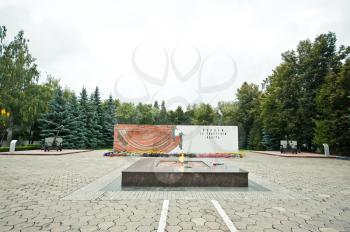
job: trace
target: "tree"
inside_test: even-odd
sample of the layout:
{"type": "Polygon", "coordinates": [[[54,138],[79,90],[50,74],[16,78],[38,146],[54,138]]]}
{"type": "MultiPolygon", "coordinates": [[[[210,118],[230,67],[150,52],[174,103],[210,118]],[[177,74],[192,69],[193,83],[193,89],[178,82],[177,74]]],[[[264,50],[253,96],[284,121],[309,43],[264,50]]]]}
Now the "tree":
{"type": "Polygon", "coordinates": [[[138,124],[154,124],[153,114],[152,109],[152,105],[148,104],[144,104],[140,103],[136,106],[136,120],[138,124]]]}
{"type": "Polygon", "coordinates": [[[347,117],[348,111],[347,107],[343,106],[350,106],[350,100],[348,97],[350,94],[350,59],[347,59],[340,69],[335,71],[327,76],[325,82],[317,93],[316,102],[316,106],[319,113],[318,117],[315,121],[316,124],[313,142],[321,148],[323,143],[328,143],[334,153],[345,154],[350,151],[350,123],[347,117]]]}
{"type": "Polygon", "coordinates": [[[167,124],[169,123],[168,118],[168,114],[165,106],[165,102],[164,99],[161,103],[161,107],[159,115],[159,124],[167,124]]]}
{"type": "Polygon", "coordinates": [[[236,112],[238,119],[238,123],[241,129],[240,146],[245,147],[243,148],[248,148],[249,140],[249,136],[255,136],[251,140],[251,146],[257,146],[260,142],[261,134],[261,130],[258,120],[260,112],[259,111],[259,99],[261,94],[257,85],[244,82],[241,87],[237,91],[236,96],[238,101],[237,104],[237,112],[236,112]],[[255,125],[254,132],[251,131],[255,125]]]}
{"type": "Polygon", "coordinates": [[[154,103],[153,107],[157,109],[159,109],[159,105],[157,99],[154,103]]]}
{"type": "Polygon", "coordinates": [[[334,33],[329,33],[325,34],[322,34],[316,37],[315,41],[312,44],[309,40],[300,42],[298,46],[298,64],[297,68],[298,72],[298,84],[301,89],[298,99],[298,106],[299,104],[298,114],[300,133],[299,142],[307,144],[307,148],[311,149],[313,136],[315,125],[315,120],[317,116],[316,103],[315,101],[317,92],[323,84],[328,73],[333,69],[339,69],[337,60],[340,58],[336,51],[336,37],[334,33]]]}
{"type": "Polygon", "coordinates": [[[80,149],[85,148],[85,140],[86,142],[85,133],[85,126],[83,123],[79,105],[78,100],[74,92],[70,95],[70,96],[67,103],[68,118],[69,118],[66,128],[67,129],[69,130],[69,134],[66,136],[66,140],[68,140],[68,147],[71,148],[80,149]]]}
{"type": "Polygon", "coordinates": [[[103,123],[104,121],[103,128],[103,135],[104,147],[112,147],[113,145],[113,139],[114,127],[117,122],[115,115],[116,109],[114,101],[111,95],[110,95],[108,100],[104,103],[103,112],[103,118],[104,116],[103,123]]]}
{"type": "Polygon", "coordinates": [[[268,150],[274,150],[278,149],[277,144],[279,144],[275,141],[273,141],[273,139],[264,129],[262,132],[262,139],[261,144],[262,142],[263,149],[268,150]]]}
{"type": "Polygon", "coordinates": [[[201,103],[198,107],[195,108],[194,115],[192,122],[195,125],[211,125],[213,124],[215,120],[215,116],[216,116],[214,111],[210,105],[210,104],[201,103]]]}
{"type": "Polygon", "coordinates": [[[317,36],[314,42],[307,40],[301,41],[298,45],[296,51],[288,51],[282,54],[282,62],[265,81],[266,85],[266,90],[261,98],[261,115],[262,125],[265,131],[271,138],[274,143],[274,147],[278,146],[278,141],[284,139],[290,139],[297,140],[299,144],[305,144],[307,150],[313,150],[315,139],[315,128],[317,128],[318,137],[328,132],[329,130],[323,120],[322,107],[317,107],[317,96],[327,80],[327,76],[331,73],[338,73],[341,68],[343,61],[349,53],[350,49],[342,46],[337,50],[335,45],[336,41],[336,37],[334,33],[328,33],[317,36]]]}
{"type": "Polygon", "coordinates": [[[54,97],[49,104],[49,112],[43,114],[39,120],[41,132],[41,136],[43,139],[49,137],[62,137],[64,146],[70,146],[69,136],[67,137],[69,131],[68,126],[70,120],[67,109],[67,105],[63,95],[62,88],[57,88],[59,89],[55,90],[54,97]]]}
{"type": "Polygon", "coordinates": [[[136,109],[133,103],[121,103],[119,107],[116,110],[116,116],[118,123],[125,124],[137,123],[136,122],[136,109]]]}
{"type": "Polygon", "coordinates": [[[94,94],[91,94],[88,102],[87,103],[87,112],[86,128],[88,141],[87,146],[89,148],[95,149],[99,147],[101,144],[101,140],[100,140],[102,136],[100,132],[102,129],[99,123],[100,119],[98,113],[97,107],[94,94]]]}
{"type": "Polygon", "coordinates": [[[173,123],[177,125],[181,125],[186,124],[186,116],[181,106],[178,106],[175,111],[174,114],[173,123]]]}
{"type": "MultiPolygon", "coordinates": [[[[6,35],[6,27],[2,26],[0,28],[0,99],[2,105],[11,112],[9,119],[9,125],[7,138],[8,142],[12,139],[13,131],[15,125],[22,125],[31,120],[31,116],[33,115],[33,110],[37,109],[32,107],[38,104],[31,102],[38,99],[32,98],[38,80],[39,74],[35,60],[29,52],[28,45],[28,40],[24,38],[24,34],[22,30],[15,36],[14,40],[7,44],[5,41],[6,35]]],[[[36,110],[34,114],[37,115],[36,110]]]]}
{"type": "Polygon", "coordinates": [[[97,146],[99,147],[103,147],[104,145],[103,133],[104,125],[105,124],[102,110],[102,106],[100,96],[99,88],[97,86],[92,96],[92,103],[91,101],[92,107],[91,105],[92,109],[93,117],[95,121],[95,130],[96,132],[95,137],[97,141],[97,146]]]}
{"type": "Polygon", "coordinates": [[[49,108],[49,102],[53,99],[54,93],[59,87],[59,81],[54,78],[48,74],[46,82],[40,85],[36,85],[29,90],[28,96],[31,100],[31,105],[25,108],[26,113],[28,116],[26,120],[21,123],[24,124],[23,130],[27,132],[27,127],[29,127],[28,136],[29,143],[33,143],[35,141],[40,140],[40,132],[38,120],[41,116],[41,114],[48,112],[49,108]]]}
{"type": "Polygon", "coordinates": [[[88,139],[89,134],[88,129],[89,108],[88,97],[86,89],[83,86],[79,99],[79,104],[80,120],[82,124],[82,128],[81,135],[82,133],[83,143],[85,148],[88,147],[89,141],[89,137],[88,139]]]}
{"type": "Polygon", "coordinates": [[[273,73],[269,78],[269,84],[266,91],[262,96],[261,105],[261,115],[263,126],[266,132],[270,137],[279,139],[273,139],[270,141],[274,141],[278,144],[274,144],[273,147],[278,147],[279,140],[288,138],[297,140],[299,139],[298,122],[299,121],[297,112],[298,108],[297,95],[298,97],[297,83],[297,79],[294,74],[295,67],[293,62],[288,62],[291,60],[284,56],[285,62],[276,68],[273,73]]]}
{"type": "Polygon", "coordinates": [[[153,107],[152,111],[154,122],[154,124],[160,124],[160,110],[159,105],[157,101],[155,101],[153,107]]]}
{"type": "Polygon", "coordinates": [[[192,123],[192,119],[193,119],[196,106],[194,103],[193,105],[189,105],[186,107],[185,118],[184,124],[189,125],[193,124],[192,123]]]}

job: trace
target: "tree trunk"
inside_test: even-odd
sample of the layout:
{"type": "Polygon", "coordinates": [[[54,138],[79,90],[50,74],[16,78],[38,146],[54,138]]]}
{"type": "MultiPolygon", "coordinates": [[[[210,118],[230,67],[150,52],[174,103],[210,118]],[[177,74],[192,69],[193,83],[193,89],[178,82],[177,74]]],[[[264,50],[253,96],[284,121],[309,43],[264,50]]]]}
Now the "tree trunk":
{"type": "Polygon", "coordinates": [[[4,132],[2,134],[0,142],[0,148],[2,145],[6,134],[6,130],[4,130],[4,132]]]}
{"type": "Polygon", "coordinates": [[[33,142],[33,126],[31,126],[30,129],[29,133],[28,144],[32,144],[33,142]]]}

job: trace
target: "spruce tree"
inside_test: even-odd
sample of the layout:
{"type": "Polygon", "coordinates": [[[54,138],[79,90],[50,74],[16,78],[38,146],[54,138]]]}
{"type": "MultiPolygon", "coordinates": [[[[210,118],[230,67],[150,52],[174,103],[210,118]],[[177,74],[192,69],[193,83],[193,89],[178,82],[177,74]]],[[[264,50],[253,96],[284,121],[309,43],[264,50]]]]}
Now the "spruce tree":
{"type": "Polygon", "coordinates": [[[82,140],[84,148],[88,148],[89,146],[89,141],[88,124],[88,120],[89,116],[88,112],[89,112],[88,102],[88,98],[86,88],[85,90],[84,86],[80,94],[79,103],[79,108],[81,127],[81,134],[83,141],[82,140]]]}
{"type": "Polygon", "coordinates": [[[161,104],[161,107],[159,115],[159,124],[167,124],[169,123],[168,118],[168,114],[166,109],[164,99],[161,104]]]}
{"type": "Polygon", "coordinates": [[[87,142],[88,140],[87,147],[90,148],[94,149],[98,148],[99,144],[98,136],[99,137],[100,136],[99,131],[99,126],[97,122],[98,120],[98,116],[97,116],[95,104],[94,100],[94,96],[93,93],[90,97],[90,98],[87,105],[87,118],[86,122],[87,136],[87,142]]]}
{"type": "Polygon", "coordinates": [[[59,87],[55,90],[53,98],[49,104],[49,111],[43,115],[39,120],[39,127],[41,131],[40,136],[43,139],[50,137],[55,137],[55,136],[63,138],[63,146],[70,147],[70,138],[66,135],[69,135],[69,131],[68,127],[69,117],[67,109],[67,104],[63,96],[62,89],[59,87]]]}
{"type": "Polygon", "coordinates": [[[276,148],[275,144],[270,134],[268,134],[264,129],[262,132],[262,142],[261,142],[265,149],[268,150],[274,150],[274,148],[276,148]]]}
{"type": "Polygon", "coordinates": [[[177,125],[182,125],[186,123],[186,116],[181,106],[178,106],[175,111],[175,119],[174,124],[177,125]]]}
{"type": "Polygon", "coordinates": [[[154,124],[159,124],[160,122],[160,110],[159,106],[158,101],[155,101],[153,107],[152,111],[154,120],[154,124]]]}
{"type": "Polygon", "coordinates": [[[104,119],[102,110],[102,106],[100,96],[99,88],[97,86],[92,96],[92,102],[94,110],[94,117],[95,123],[94,121],[96,133],[95,136],[97,141],[97,145],[98,147],[102,147],[104,146],[103,129],[104,123],[104,119]]]}
{"type": "Polygon", "coordinates": [[[67,126],[69,130],[70,147],[73,148],[85,148],[85,141],[84,130],[85,128],[82,121],[81,120],[82,117],[80,112],[80,108],[77,99],[76,95],[73,92],[72,94],[67,105],[68,112],[69,118],[70,119],[67,126]]]}
{"type": "Polygon", "coordinates": [[[106,147],[108,148],[113,146],[113,142],[114,136],[113,138],[114,132],[114,127],[117,122],[115,115],[116,113],[116,109],[114,101],[111,95],[110,95],[108,100],[105,103],[103,110],[103,123],[104,121],[103,127],[102,138],[103,136],[104,147],[106,147]]]}
{"type": "Polygon", "coordinates": [[[159,109],[159,105],[157,99],[154,103],[153,107],[157,109],[159,109]]]}

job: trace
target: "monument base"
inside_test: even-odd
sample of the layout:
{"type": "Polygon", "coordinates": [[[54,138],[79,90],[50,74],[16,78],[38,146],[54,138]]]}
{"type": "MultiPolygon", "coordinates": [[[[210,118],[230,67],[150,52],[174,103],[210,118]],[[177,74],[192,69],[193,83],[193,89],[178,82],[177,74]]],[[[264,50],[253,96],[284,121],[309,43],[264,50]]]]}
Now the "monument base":
{"type": "Polygon", "coordinates": [[[151,158],[145,158],[136,162],[126,169],[122,171],[122,187],[248,187],[248,172],[246,171],[231,165],[223,163],[215,163],[214,160],[209,160],[204,161],[199,159],[191,159],[182,163],[178,159],[151,158]]]}

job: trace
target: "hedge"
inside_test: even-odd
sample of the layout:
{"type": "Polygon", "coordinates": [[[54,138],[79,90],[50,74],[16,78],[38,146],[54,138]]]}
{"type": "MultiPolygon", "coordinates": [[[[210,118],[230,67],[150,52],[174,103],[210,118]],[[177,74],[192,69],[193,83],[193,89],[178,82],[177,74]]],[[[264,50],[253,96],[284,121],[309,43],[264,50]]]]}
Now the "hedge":
{"type": "MultiPolygon", "coordinates": [[[[30,150],[34,150],[41,149],[41,145],[35,144],[30,144],[32,145],[20,146],[16,146],[16,149],[14,150],[19,151],[30,150]]],[[[10,148],[8,147],[0,147],[0,152],[8,152],[10,148]]]]}

